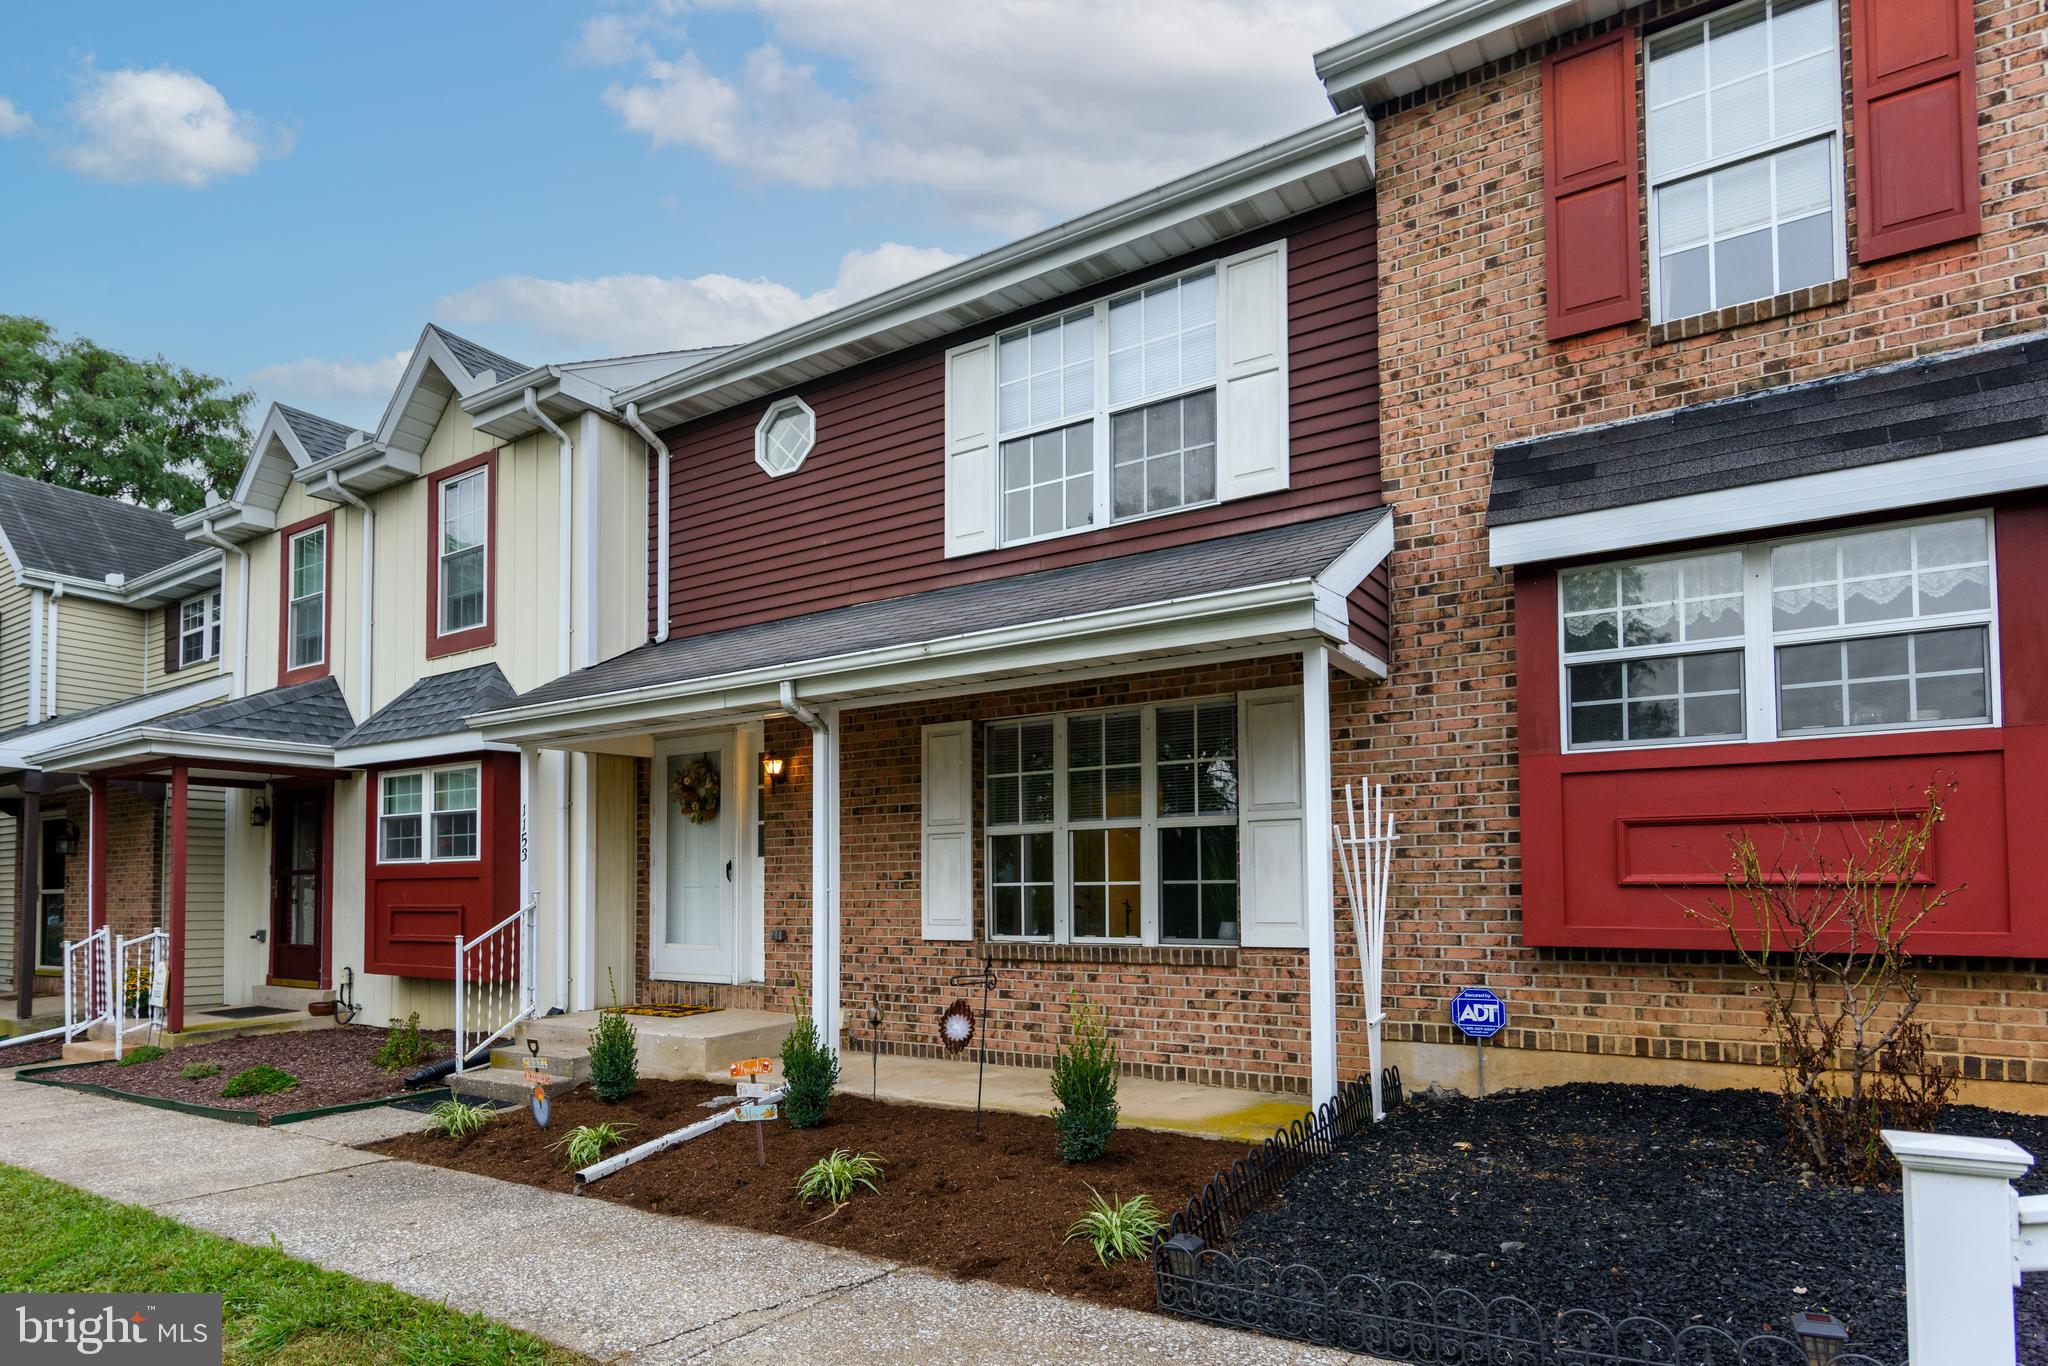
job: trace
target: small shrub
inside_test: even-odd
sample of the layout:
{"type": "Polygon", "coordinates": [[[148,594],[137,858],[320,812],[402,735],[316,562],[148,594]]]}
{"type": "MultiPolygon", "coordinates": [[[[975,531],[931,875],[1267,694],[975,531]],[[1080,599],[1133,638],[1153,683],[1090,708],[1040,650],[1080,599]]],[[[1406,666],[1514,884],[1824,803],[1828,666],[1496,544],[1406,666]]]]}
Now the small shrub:
{"type": "Polygon", "coordinates": [[[780,1054],[785,1091],[781,1104],[793,1129],[813,1128],[824,1119],[839,1076],[838,1059],[824,1044],[800,991],[795,1000],[796,1025],[784,1039],[780,1054]]]}
{"type": "Polygon", "coordinates": [[[1117,1052],[1099,1010],[1076,999],[1070,1010],[1070,1039],[1054,1061],[1051,1088],[1056,1104],[1053,1113],[1057,1156],[1069,1163],[1091,1162],[1103,1156],[1116,1126],[1119,1110],[1117,1098],[1119,1071],[1117,1052]]]}
{"type": "Polygon", "coordinates": [[[117,1065],[125,1067],[150,1062],[162,1057],[167,1050],[157,1045],[143,1045],[127,1051],[117,1060],[117,1065]]]}
{"type": "Polygon", "coordinates": [[[225,1098],[233,1098],[275,1094],[296,1088],[300,1080],[290,1073],[268,1065],[260,1065],[245,1070],[232,1076],[219,1093],[225,1098]]]}
{"type": "Polygon", "coordinates": [[[467,1138],[481,1131],[495,1117],[493,1107],[450,1099],[438,1103],[429,1110],[425,1131],[428,1135],[440,1135],[458,1139],[467,1138]]]}
{"type": "Polygon", "coordinates": [[[221,1064],[213,1062],[193,1062],[180,1069],[179,1078],[187,1080],[197,1080],[210,1078],[219,1074],[223,1069],[221,1064]]]}
{"type": "Polygon", "coordinates": [[[372,1063],[387,1072],[394,1072],[419,1065],[432,1058],[438,1049],[434,1042],[423,1035],[419,1027],[419,1013],[414,1011],[402,1022],[392,1017],[386,1036],[372,1058],[372,1063]]]}
{"type": "Polygon", "coordinates": [[[1147,1195],[1141,1193],[1119,1203],[1112,1203],[1091,1187],[1090,1208],[1068,1229],[1063,1243],[1082,1237],[1092,1246],[1102,1264],[1148,1255],[1153,1240],[1165,1226],[1164,1217],[1147,1195]]]}
{"type": "Polygon", "coordinates": [[[601,1012],[597,1026],[590,1031],[589,1057],[592,1089],[599,1099],[607,1103],[616,1103],[637,1088],[637,1030],[628,1017],[616,1009],[618,1002],[614,977],[611,988],[613,1009],[601,1012]]]}
{"type": "Polygon", "coordinates": [[[600,1160],[608,1150],[626,1142],[625,1134],[636,1126],[630,1124],[618,1125],[605,1122],[594,1126],[588,1125],[578,1126],[562,1139],[548,1146],[564,1149],[568,1167],[572,1170],[579,1170],[600,1160]]]}
{"type": "Polygon", "coordinates": [[[820,1199],[827,1200],[836,1206],[845,1204],[861,1186],[875,1191],[884,1163],[875,1153],[855,1153],[846,1149],[835,1149],[827,1156],[818,1160],[801,1175],[796,1184],[796,1197],[805,1209],[820,1199]]]}

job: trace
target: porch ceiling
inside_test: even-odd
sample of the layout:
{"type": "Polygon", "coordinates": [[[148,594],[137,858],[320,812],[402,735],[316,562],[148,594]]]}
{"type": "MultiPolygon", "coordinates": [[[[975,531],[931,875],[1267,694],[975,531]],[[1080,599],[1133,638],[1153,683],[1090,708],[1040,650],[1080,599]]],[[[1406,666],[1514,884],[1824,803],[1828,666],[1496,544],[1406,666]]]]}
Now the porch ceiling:
{"type": "Polygon", "coordinates": [[[843,702],[946,690],[980,691],[1003,682],[1131,670],[1171,660],[1273,652],[1317,638],[1331,643],[1348,668],[1379,677],[1385,667],[1350,644],[1344,599],[1385,557],[1392,546],[1392,516],[1383,508],[1137,554],[1106,561],[937,590],[649,645],[534,689],[512,704],[468,718],[491,740],[522,743],[568,742],[701,726],[786,711],[785,683],[806,702],[843,702]]]}

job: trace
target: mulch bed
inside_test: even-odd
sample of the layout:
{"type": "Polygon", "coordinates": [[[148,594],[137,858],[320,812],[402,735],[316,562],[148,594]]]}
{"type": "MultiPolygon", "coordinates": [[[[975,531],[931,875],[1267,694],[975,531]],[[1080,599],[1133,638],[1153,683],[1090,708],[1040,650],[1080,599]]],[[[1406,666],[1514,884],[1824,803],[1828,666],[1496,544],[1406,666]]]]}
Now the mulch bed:
{"type": "Polygon", "coordinates": [[[60,1038],[36,1043],[0,1047],[0,1070],[10,1069],[56,1061],[61,1058],[63,1045],[60,1038]]]}
{"type": "MultiPolygon", "coordinates": [[[[171,1049],[158,1060],[125,1066],[107,1062],[50,1074],[66,1083],[84,1083],[135,1094],[258,1114],[266,1121],[272,1116],[379,1098],[401,1092],[403,1077],[426,1063],[389,1073],[370,1062],[385,1036],[383,1028],[344,1026],[320,1030],[256,1034],[171,1049]],[[272,1095],[225,1098],[219,1093],[229,1079],[243,1070],[267,1063],[300,1078],[297,1087],[272,1095]],[[190,1080],[179,1077],[180,1070],[196,1063],[218,1063],[222,1070],[213,1077],[190,1080]]],[[[451,1056],[453,1032],[423,1032],[436,1046],[435,1060],[451,1056]]]]}
{"type": "MultiPolygon", "coordinates": [[[[776,1120],[765,1128],[766,1167],[757,1167],[751,1126],[732,1123],[591,1184],[585,1193],[647,1210],[792,1236],[948,1273],[1134,1308],[1153,1307],[1151,1264],[1143,1259],[1102,1267],[1085,1242],[1062,1243],[1066,1229],[1088,1204],[1090,1184],[1113,1200],[1144,1192],[1168,1215],[1244,1150],[1239,1144],[1132,1129],[1119,1130],[1103,1160],[1076,1168],[1055,1157],[1052,1122],[1040,1117],[988,1112],[977,1137],[973,1112],[880,1102],[843,1094],[835,1098],[824,1124],[802,1132],[776,1120]],[[886,1163],[878,1192],[860,1191],[842,1210],[798,1208],[792,1190],[802,1170],[834,1148],[878,1153],[886,1163]]],[[[623,1103],[607,1106],[582,1088],[554,1100],[549,1129],[538,1132],[525,1114],[503,1113],[478,1135],[460,1142],[416,1133],[369,1145],[374,1152],[563,1191],[574,1189],[560,1151],[546,1147],[577,1125],[630,1122],[629,1147],[714,1114],[698,1102],[732,1094],[732,1086],[690,1081],[648,1081],[623,1103]]]]}
{"type": "MultiPolygon", "coordinates": [[[[1851,1349],[1903,1363],[1906,1331],[1901,1200],[1895,1184],[1846,1189],[1822,1184],[1786,1154],[1775,1098],[1760,1093],[1585,1084],[1505,1094],[1486,1100],[1431,1098],[1412,1101],[1299,1177],[1282,1200],[1244,1221],[1231,1241],[1230,1253],[1312,1266],[1330,1280],[1354,1273],[1524,1300],[1542,1310],[1594,1309],[1615,1320],[1641,1314],[1675,1327],[1707,1322],[1736,1334],[1789,1329],[1790,1316],[1803,1309],[1827,1309],[1848,1323],[1851,1349]]],[[[2008,1138],[2048,1160],[2048,1119],[1957,1105],[1943,1113],[1941,1133],[2008,1138]]],[[[2018,1294],[2022,1363],[2048,1364],[2048,1286],[2031,1285],[2018,1294]]],[[[2048,1189],[2046,1161],[2017,1184],[2024,1195],[2048,1189]]]]}

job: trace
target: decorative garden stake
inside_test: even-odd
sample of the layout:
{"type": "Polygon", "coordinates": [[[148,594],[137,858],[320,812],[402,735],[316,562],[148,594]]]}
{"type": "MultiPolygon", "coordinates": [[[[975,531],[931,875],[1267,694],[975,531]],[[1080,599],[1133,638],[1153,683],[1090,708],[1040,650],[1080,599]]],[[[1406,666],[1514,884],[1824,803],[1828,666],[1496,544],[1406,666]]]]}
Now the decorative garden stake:
{"type": "Polygon", "coordinates": [[[1373,1116],[1376,1122],[1385,1118],[1382,1078],[1383,985],[1385,956],[1385,924],[1396,835],[1393,815],[1386,809],[1384,787],[1361,778],[1354,788],[1344,788],[1344,822],[1333,822],[1333,838],[1344,875],[1363,978],[1373,1116]]]}
{"type": "Polygon", "coordinates": [[[983,1088],[985,1078],[986,1056],[985,1022],[988,1011],[991,990],[997,978],[991,958],[985,954],[980,970],[974,973],[954,975],[950,980],[950,985],[982,985],[984,1030],[976,1030],[974,1015],[963,1000],[957,1000],[942,1017],[941,1030],[950,1051],[956,1052],[978,1033],[982,1035],[978,1049],[977,1080],[977,1099],[975,1115],[975,1131],[981,1132],[983,1088]],[[964,1018],[967,1033],[956,1046],[952,1041],[955,1023],[964,1018]]]}
{"type": "Polygon", "coordinates": [[[878,1003],[871,1003],[867,1015],[870,1028],[869,1045],[871,1056],[871,1099],[878,1099],[879,1031],[882,1015],[878,1003]]]}
{"type": "Polygon", "coordinates": [[[533,1119],[538,1128],[545,1129],[549,1123],[550,1105],[545,1086],[549,1061],[539,1056],[539,1039],[529,1037],[526,1041],[530,1057],[529,1066],[524,1075],[524,1080],[532,1086],[531,1107],[533,1119]]]}

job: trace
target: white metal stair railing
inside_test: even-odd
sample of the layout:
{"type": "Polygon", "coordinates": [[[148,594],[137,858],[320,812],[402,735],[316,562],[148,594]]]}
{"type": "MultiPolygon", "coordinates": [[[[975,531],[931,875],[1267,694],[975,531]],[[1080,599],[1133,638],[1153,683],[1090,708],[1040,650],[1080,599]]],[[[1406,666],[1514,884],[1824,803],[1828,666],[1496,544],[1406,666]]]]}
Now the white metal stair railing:
{"type": "Polygon", "coordinates": [[[110,1014],[115,1060],[121,1059],[125,1039],[132,1034],[162,1030],[166,1015],[168,932],[160,927],[134,937],[114,937],[110,986],[110,1014]]]}
{"type": "Polygon", "coordinates": [[[1362,971],[1374,1121],[1385,1118],[1382,1091],[1382,1046],[1386,916],[1396,835],[1393,814],[1386,809],[1385,787],[1361,778],[1355,788],[1344,788],[1343,821],[1333,823],[1332,832],[1348,892],[1353,925],[1362,971]]]}
{"type": "Polygon", "coordinates": [[[69,1043],[111,1017],[110,963],[110,928],[103,925],[80,941],[65,941],[63,948],[64,1022],[62,1030],[64,1042],[69,1043]]]}
{"type": "Polygon", "coordinates": [[[455,944],[455,999],[456,1071],[466,1070],[473,1055],[508,1035],[519,1023],[535,1014],[535,928],[537,917],[537,897],[473,940],[458,935],[455,944]]]}

